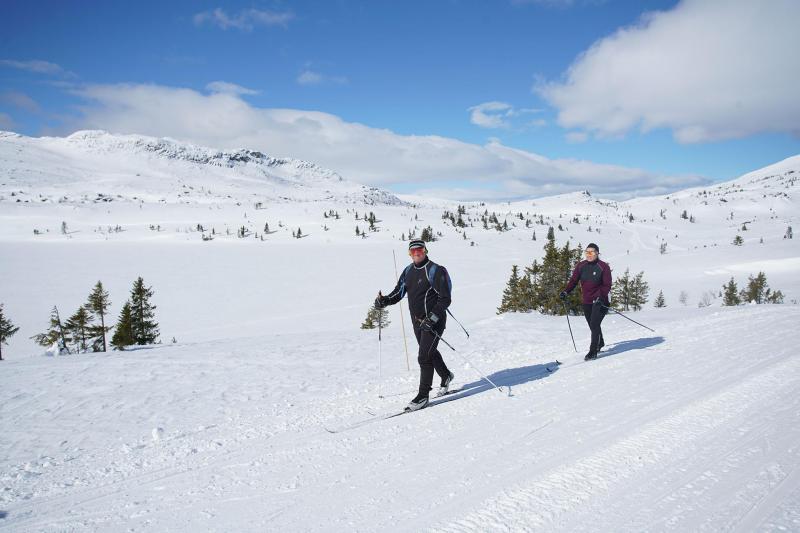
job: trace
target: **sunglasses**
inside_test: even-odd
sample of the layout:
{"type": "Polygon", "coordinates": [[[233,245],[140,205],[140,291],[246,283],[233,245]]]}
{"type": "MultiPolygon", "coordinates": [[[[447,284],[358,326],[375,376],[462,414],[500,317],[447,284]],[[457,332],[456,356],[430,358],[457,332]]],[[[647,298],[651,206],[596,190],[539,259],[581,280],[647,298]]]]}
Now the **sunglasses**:
{"type": "Polygon", "coordinates": [[[596,252],[593,250],[586,250],[585,253],[587,255],[596,255],[596,252]]]}
{"type": "Polygon", "coordinates": [[[412,255],[424,255],[425,251],[423,248],[415,248],[410,250],[409,249],[409,254],[412,255]]]}

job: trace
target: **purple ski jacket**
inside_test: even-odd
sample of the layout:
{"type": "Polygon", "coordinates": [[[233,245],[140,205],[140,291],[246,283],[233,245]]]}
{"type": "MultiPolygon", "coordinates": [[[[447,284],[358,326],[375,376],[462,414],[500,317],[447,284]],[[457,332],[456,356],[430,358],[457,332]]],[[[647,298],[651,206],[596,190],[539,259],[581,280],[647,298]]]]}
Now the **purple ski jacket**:
{"type": "Polygon", "coordinates": [[[609,295],[612,284],[612,279],[610,265],[598,259],[590,262],[585,260],[581,261],[577,264],[565,289],[566,293],[570,293],[580,280],[582,291],[582,304],[592,304],[595,299],[599,297],[605,305],[609,305],[609,295]]]}

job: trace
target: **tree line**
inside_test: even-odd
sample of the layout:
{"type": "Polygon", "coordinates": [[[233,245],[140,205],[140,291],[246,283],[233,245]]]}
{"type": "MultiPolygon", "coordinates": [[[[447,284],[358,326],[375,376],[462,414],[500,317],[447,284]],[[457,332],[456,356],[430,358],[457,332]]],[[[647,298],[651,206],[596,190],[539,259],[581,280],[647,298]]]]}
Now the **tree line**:
{"type": "MultiPolygon", "coordinates": [[[[541,262],[534,260],[532,264],[521,271],[517,265],[513,265],[511,275],[502,294],[501,304],[497,309],[497,314],[509,312],[526,312],[537,311],[543,314],[555,315],[570,314],[582,314],[582,291],[579,284],[563,303],[558,296],[566,285],[576,264],[581,260],[583,249],[580,243],[573,248],[568,240],[562,247],[556,246],[554,228],[549,226],[546,242],[543,247],[544,253],[541,262]]],[[[625,273],[614,280],[611,293],[611,305],[621,311],[640,310],[648,301],[649,285],[644,279],[644,271],[632,276],[627,268],[625,273]]]]}
{"type": "Polygon", "coordinates": [[[151,303],[153,292],[152,288],[145,285],[143,278],[139,277],[133,284],[129,298],[123,306],[116,324],[112,326],[105,325],[110,303],[109,294],[104,288],[102,282],[98,281],[84,304],[79,307],[70,317],[64,321],[56,305],[52,309],[47,330],[31,337],[38,344],[45,347],[56,346],[59,354],[98,352],[106,352],[109,344],[117,350],[124,350],[127,346],[153,344],[157,342],[159,337],[159,326],[155,319],[156,306],[151,303]],[[109,343],[108,333],[114,330],[109,343]]]}

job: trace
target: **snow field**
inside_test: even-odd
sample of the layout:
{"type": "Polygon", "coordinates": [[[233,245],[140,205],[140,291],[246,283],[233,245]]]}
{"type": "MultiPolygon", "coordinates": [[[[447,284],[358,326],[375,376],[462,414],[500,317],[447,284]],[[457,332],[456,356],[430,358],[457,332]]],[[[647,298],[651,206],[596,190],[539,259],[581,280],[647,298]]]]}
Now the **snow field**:
{"type": "MultiPolygon", "coordinates": [[[[600,360],[588,364],[572,351],[564,318],[530,315],[497,317],[471,326],[471,341],[450,325],[445,336],[498,385],[513,387],[510,399],[491,389],[445,347],[443,353],[456,374],[456,385],[467,385],[464,398],[412,414],[332,435],[322,427],[367,418],[367,408],[385,412],[403,406],[415,392],[418,370],[406,371],[399,330],[386,330],[382,390],[386,398],[378,399],[376,332],[276,336],[158,347],[123,353],[15,361],[5,368],[0,402],[3,420],[14,430],[3,437],[3,509],[9,514],[0,527],[15,530],[182,530],[271,529],[307,530],[356,529],[488,531],[512,529],[637,531],[641,530],[797,527],[798,414],[796,392],[800,367],[790,344],[768,343],[753,333],[769,327],[788,328],[799,319],[796,306],[750,306],[734,309],[652,310],[635,316],[658,331],[655,335],[617,316],[603,322],[609,345],[600,360]],[[153,439],[153,428],[164,428],[161,438],[153,439]],[[550,374],[555,358],[565,364],[550,374]]],[[[574,324],[579,346],[588,344],[588,328],[581,322],[574,324]]]]}

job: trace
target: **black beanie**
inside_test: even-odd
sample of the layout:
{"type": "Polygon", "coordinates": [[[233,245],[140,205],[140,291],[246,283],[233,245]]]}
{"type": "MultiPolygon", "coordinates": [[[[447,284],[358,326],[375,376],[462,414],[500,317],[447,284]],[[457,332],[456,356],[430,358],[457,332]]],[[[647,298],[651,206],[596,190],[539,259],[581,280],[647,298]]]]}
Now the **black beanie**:
{"type": "Polygon", "coordinates": [[[593,248],[598,254],[599,252],[599,248],[597,244],[593,243],[589,243],[586,247],[586,249],[588,249],[593,248]]]}
{"type": "Polygon", "coordinates": [[[409,250],[417,248],[422,248],[427,250],[426,246],[424,241],[419,239],[414,239],[409,242],[408,248],[409,250]]]}

